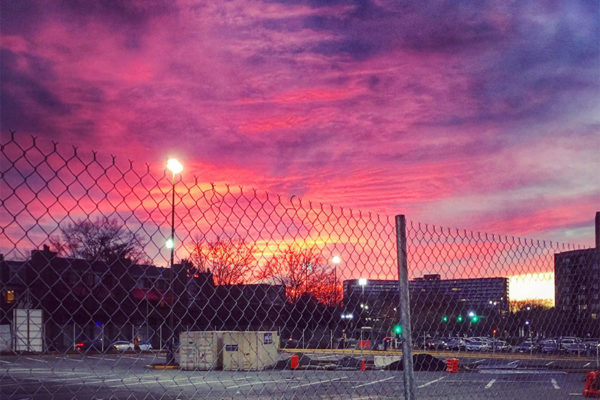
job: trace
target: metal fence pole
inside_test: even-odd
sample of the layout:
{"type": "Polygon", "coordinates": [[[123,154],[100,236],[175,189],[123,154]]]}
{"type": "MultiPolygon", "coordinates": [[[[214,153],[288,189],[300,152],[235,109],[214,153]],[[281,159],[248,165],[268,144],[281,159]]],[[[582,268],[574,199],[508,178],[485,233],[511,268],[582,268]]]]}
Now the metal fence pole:
{"type": "Polygon", "coordinates": [[[404,214],[395,216],[398,265],[398,275],[400,322],[402,329],[403,340],[402,345],[403,362],[404,396],[405,400],[415,400],[415,388],[412,353],[412,341],[410,319],[410,305],[407,264],[406,235],[406,222],[404,214]]]}

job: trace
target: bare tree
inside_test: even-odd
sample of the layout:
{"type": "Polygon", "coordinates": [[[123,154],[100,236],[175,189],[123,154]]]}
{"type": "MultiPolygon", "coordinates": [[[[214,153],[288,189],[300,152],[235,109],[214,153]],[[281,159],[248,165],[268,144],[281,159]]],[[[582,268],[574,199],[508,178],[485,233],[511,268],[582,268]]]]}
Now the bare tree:
{"type": "Polygon", "coordinates": [[[304,294],[310,294],[321,303],[328,304],[333,304],[336,300],[337,285],[334,272],[324,263],[319,249],[315,247],[300,248],[293,246],[289,246],[281,252],[270,259],[259,271],[258,278],[285,286],[288,299],[292,302],[296,302],[304,294]]]}
{"type": "Polygon", "coordinates": [[[211,272],[216,285],[232,285],[245,283],[249,279],[256,261],[254,254],[256,245],[247,243],[245,240],[230,240],[218,238],[213,241],[203,241],[196,237],[193,243],[193,249],[190,255],[189,259],[198,270],[211,272]]]}
{"type": "Polygon", "coordinates": [[[148,259],[143,251],[143,245],[138,235],[129,231],[116,218],[100,217],[93,221],[82,219],[60,228],[60,236],[52,235],[49,242],[60,255],[85,259],[91,261],[97,260],[111,262],[122,259],[126,259],[135,263],[144,262],[148,259]]]}

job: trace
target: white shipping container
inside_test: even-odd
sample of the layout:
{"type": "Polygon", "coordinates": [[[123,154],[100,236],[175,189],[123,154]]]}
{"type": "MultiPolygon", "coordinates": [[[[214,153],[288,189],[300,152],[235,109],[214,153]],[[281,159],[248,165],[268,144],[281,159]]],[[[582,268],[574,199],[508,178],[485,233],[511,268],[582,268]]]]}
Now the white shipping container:
{"type": "Polygon", "coordinates": [[[214,370],[222,367],[222,359],[220,351],[222,338],[219,332],[211,331],[189,331],[180,333],[179,364],[181,369],[188,370],[214,370]]]}
{"type": "Polygon", "coordinates": [[[14,339],[13,350],[19,352],[43,352],[44,348],[43,337],[43,326],[42,309],[14,309],[13,312],[14,339]]]}
{"type": "Polygon", "coordinates": [[[222,332],[223,340],[222,344],[223,348],[223,370],[234,370],[251,371],[262,370],[275,364],[278,359],[278,352],[279,338],[276,331],[230,331],[226,332],[222,332]]]}

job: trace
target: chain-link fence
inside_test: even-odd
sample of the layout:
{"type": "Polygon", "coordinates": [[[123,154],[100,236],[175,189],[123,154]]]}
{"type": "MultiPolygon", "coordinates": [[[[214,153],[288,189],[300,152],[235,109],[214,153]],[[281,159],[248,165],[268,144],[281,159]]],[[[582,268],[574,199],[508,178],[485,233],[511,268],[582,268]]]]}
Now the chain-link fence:
{"type": "Polygon", "coordinates": [[[583,249],[563,244],[444,228],[366,212],[360,212],[228,186],[207,184],[184,173],[167,171],[161,163],[140,167],[104,156],[12,134],[2,141],[0,155],[1,233],[0,385],[6,398],[131,398],[135,399],[238,398],[523,398],[541,390],[565,390],[581,382],[530,379],[554,368],[579,372],[598,363],[600,254],[597,249],[583,249]],[[512,371],[511,379],[487,378],[498,371],[512,371]]]}

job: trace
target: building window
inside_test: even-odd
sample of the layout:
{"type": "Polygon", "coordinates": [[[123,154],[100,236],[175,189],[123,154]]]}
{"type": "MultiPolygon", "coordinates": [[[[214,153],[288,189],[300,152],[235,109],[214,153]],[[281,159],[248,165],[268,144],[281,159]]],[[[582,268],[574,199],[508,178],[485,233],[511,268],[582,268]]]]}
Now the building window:
{"type": "Polygon", "coordinates": [[[5,300],[6,303],[9,304],[13,303],[15,300],[15,294],[14,290],[6,290],[4,294],[5,300]]]}

